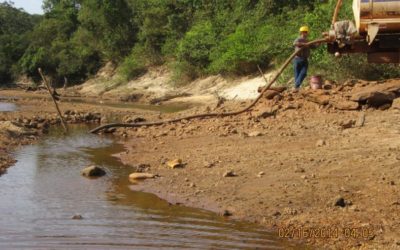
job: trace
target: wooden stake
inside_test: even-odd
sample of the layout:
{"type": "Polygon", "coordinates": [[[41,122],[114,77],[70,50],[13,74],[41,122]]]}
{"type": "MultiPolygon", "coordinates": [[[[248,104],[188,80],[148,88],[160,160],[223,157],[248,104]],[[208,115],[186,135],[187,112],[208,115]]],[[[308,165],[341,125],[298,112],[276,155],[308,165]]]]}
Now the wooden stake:
{"type": "Polygon", "coordinates": [[[61,112],[58,106],[57,102],[54,97],[51,91],[50,85],[48,84],[47,80],[44,75],[41,68],[39,68],[38,71],[40,75],[44,82],[45,86],[47,89],[53,101],[59,116],[61,120],[61,122],[65,132],[67,133],[68,131],[68,129],[64,120],[61,112]]]}

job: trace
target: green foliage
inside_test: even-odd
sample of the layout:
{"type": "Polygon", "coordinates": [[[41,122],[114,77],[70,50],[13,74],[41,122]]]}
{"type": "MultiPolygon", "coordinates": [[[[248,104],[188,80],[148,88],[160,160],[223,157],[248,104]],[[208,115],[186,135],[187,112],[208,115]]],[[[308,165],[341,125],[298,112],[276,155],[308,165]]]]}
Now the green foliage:
{"type": "MultiPolygon", "coordinates": [[[[195,78],[209,74],[250,74],[257,71],[257,64],[265,69],[278,67],[293,51],[293,41],[298,35],[298,28],[304,24],[311,27],[311,40],[320,37],[322,32],[329,30],[332,16],[337,0],[236,0],[228,1],[206,0],[43,0],[43,6],[45,13],[42,17],[32,16],[15,8],[9,2],[0,3],[0,82],[10,81],[14,75],[24,73],[37,78],[37,68],[41,67],[56,80],[66,77],[73,83],[80,83],[93,74],[108,61],[117,63],[123,82],[142,75],[148,67],[164,64],[168,65],[173,72],[173,83],[183,84],[195,78]]],[[[398,76],[398,67],[391,65],[368,65],[364,56],[348,56],[338,59],[327,53],[324,45],[312,51],[310,62],[310,74],[322,74],[331,79],[342,79],[350,77],[367,77],[375,79],[398,76]]],[[[352,19],[351,1],[345,1],[339,19],[352,19]]],[[[279,82],[284,83],[292,77],[292,70],[290,66],[279,82]]]]}
{"type": "Polygon", "coordinates": [[[4,83],[8,83],[13,80],[14,76],[18,74],[18,69],[17,62],[22,56],[29,44],[27,33],[32,30],[35,24],[38,20],[37,16],[32,16],[16,8],[11,4],[7,2],[0,3],[0,75],[0,84],[4,83]]]}
{"type": "Polygon", "coordinates": [[[146,71],[146,67],[151,63],[142,55],[146,54],[144,52],[144,48],[141,46],[136,46],[132,51],[125,59],[118,69],[119,72],[124,79],[128,81],[137,77],[145,73],[146,71]]]}

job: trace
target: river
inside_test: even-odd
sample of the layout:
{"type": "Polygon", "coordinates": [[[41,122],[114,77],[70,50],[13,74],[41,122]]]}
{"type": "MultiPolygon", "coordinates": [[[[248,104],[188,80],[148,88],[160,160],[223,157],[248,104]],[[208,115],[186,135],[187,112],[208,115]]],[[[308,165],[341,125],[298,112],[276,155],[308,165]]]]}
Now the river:
{"type": "Polygon", "coordinates": [[[298,247],[283,241],[264,229],[252,224],[232,221],[207,211],[179,206],[174,206],[151,194],[132,191],[130,182],[127,177],[131,170],[129,166],[123,166],[112,154],[122,151],[122,146],[113,142],[112,138],[100,137],[86,133],[88,128],[83,126],[74,126],[66,137],[57,128],[37,144],[26,146],[15,152],[15,157],[18,161],[15,166],[9,169],[7,174],[0,177],[0,249],[298,249],[298,247]],[[88,179],[80,176],[80,169],[92,164],[106,168],[107,176],[99,179],[88,179]],[[72,217],[78,214],[82,216],[82,220],[73,220],[72,217]]]}

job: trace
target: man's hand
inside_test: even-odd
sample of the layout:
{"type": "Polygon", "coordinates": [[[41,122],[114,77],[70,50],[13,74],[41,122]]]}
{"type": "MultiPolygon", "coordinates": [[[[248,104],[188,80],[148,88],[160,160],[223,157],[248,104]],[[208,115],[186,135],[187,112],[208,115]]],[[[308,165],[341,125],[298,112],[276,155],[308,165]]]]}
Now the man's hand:
{"type": "Polygon", "coordinates": [[[299,47],[303,47],[307,46],[307,43],[300,42],[296,42],[295,45],[295,46],[299,47]]]}

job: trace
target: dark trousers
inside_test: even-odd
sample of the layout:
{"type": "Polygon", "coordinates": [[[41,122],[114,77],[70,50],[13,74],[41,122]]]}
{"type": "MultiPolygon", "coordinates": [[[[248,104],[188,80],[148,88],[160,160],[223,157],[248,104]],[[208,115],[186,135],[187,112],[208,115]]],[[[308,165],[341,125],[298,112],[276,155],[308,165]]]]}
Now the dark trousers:
{"type": "Polygon", "coordinates": [[[308,64],[308,60],[300,57],[296,57],[294,60],[294,65],[295,83],[295,87],[298,88],[300,87],[303,81],[306,77],[307,76],[308,64]]]}

